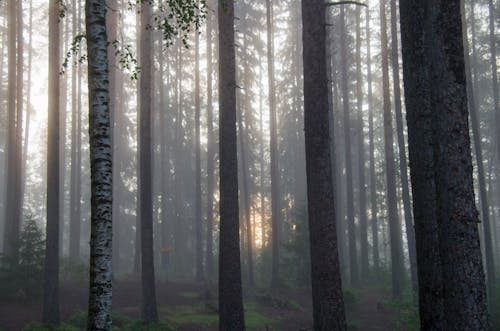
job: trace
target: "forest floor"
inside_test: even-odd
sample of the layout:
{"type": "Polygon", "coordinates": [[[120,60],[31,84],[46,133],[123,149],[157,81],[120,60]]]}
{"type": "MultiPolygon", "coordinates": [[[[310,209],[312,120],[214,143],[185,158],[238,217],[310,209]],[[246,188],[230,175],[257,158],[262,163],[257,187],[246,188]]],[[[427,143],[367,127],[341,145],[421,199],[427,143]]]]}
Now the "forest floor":
{"type": "MultiPolygon", "coordinates": [[[[164,282],[157,285],[157,301],[160,319],[167,322],[174,330],[185,331],[194,331],[217,330],[217,305],[215,288],[210,288],[206,285],[181,282],[164,282]]],[[[251,291],[246,289],[245,317],[248,331],[301,331],[312,330],[311,298],[307,291],[285,291],[273,293],[257,290],[251,291]]],[[[410,330],[406,327],[398,328],[393,304],[389,303],[390,294],[385,289],[365,288],[345,296],[348,324],[348,330],[366,331],[389,330],[410,330]]],[[[86,283],[79,282],[65,283],[60,288],[61,319],[76,327],[70,330],[79,330],[85,323],[85,310],[87,306],[87,296],[86,283]]],[[[20,331],[33,321],[40,321],[41,304],[33,302],[21,302],[3,300],[0,293],[0,331],[20,331]]],[[[124,319],[139,319],[140,285],[137,281],[124,280],[114,283],[113,294],[114,325],[120,330],[124,319]]],[[[134,330],[134,328],[122,327],[126,330],[134,330]]]]}

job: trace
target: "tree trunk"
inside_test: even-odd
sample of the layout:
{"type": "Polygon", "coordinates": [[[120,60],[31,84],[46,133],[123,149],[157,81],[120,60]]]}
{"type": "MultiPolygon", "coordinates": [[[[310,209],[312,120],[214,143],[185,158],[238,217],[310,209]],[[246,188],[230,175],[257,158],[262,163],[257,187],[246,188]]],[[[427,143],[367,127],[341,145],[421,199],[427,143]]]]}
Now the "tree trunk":
{"type": "Polygon", "coordinates": [[[354,220],[354,204],[353,189],[352,166],[351,135],[351,125],[349,112],[350,110],[348,79],[347,56],[345,11],[342,6],[340,13],[341,56],[342,60],[341,76],[342,78],[342,92],[344,124],[345,163],[346,181],[346,194],[348,235],[349,253],[349,261],[350,279],[351,285],[357,285],[359,282],[358,262],[356,244],[356,232],[354,220]]]}
{"type": "MultiPolygon", "coordinates": [[[[476,161],[480,197],[481,213],[481,222],[483,226],[484,250],[486,266],[487,285],[488,295],[488,308],[491,313],[496,312],[495,307],[495,295],[496,297],[495,284],[496,280],[495,275],[495,266],[493,254],[493,248],[491,232],[489,204],[486,189],[486,180],[483,161],[481,142],[479,105],[476,100],[476,88],[478,85],[478,79],[477,74],[474,69],[478,62],[475,44],[475,26],[474,3],[470,3],[471,9],[471,14],[470,21],[472,36],[472,47],[471,51],[473,60],[473,67],[470,63],[469,46],[466,27],[464,30],[464,39],[465,66],[467,85],[467,92],[468,102],[476,161]]],[[[462,8],[462,21],[465,27],[465,8],[462,8]]]]}
{"type": "MultiPolygon", "coordinates": [[[[81,168],[81,163],[79,159],[79,155],[81,146],[79,144],[79,137],[81,134],[81,129],[79,126],[79,113],[78,96],[79,90],[77,84],[77,69],[75,64],[73,64],[71,72],[72,80],[71,86],[72,84],[71,98],[72,102],[71,109],[72,107],[71,148],[71,163],[70,186],[70,215],[69,248],[69,257],[74,261],[80,261],[80,226],[81,228],[80,219],[81,215],[80,210],[80,205],[81,193],[79,187],[78,187],[81,168]]],[[[78,18],[77,6],[76,2],[72,2],[72,9],[73,16],[72,25],[72,36],[77,34],[79,16],[78,18]]]]}
{"type": "Polygon", "coordinates": [[[280,204],[280,192],[279,188],[280,182],[280,175],[278,165],[278,152],[277,129],[276,107],[274,70],[274,54],[273,21],[273,10],[271,0],[266,0],[267,34],[267,50],[268,72],[269,96],[270,118],[270,153],[271,175],[271,207],[272,243],[272,259],[271,282],[271,287],[276,288],[280,286],[280,276],[279,272],[280,256],[279,252],[280,240],[281,209],[280,204]]]}
{"type": "Polygon", "coordinates": [[[346,330],[346,320],[341,288],[340,268],[337,247],[337,240],[331,166],[329,125],[328,92],[326,56],[325,7],[322,0],[302,1],[304,84],[304,113],[306,156],[308,209],[308,216],[310,239],[311,273],[313,305],[314,330],[346,330]]]}
{"type": "Polygon", "coordinates": [[[141,65],[140,88],[140,111],[139,115],[140,127],[139,141],[140,149],[140,176],[139,180],[140,202],[139,208],[140,212],[141,226],[141,282],[142,286],[141,319],[147,323],[158,322],[158,317],[156,303],[153,244],[153,228],[152,181],[152,139],[151,135],[152,131],[151,119],[152,97],[152,51],[153,45],[152,40],[151,31],[148,27],[151,22],[152,12],[152,5],[144,2],[141,6],[140,61],[141,65]]]}
{"type": "Polygon", "coordinates": [[[110,127],[109,88],[106,23],[106,0],[86,0],[86,28],[87,34],[89,98],[90,109],[89,117],[91,181],[91,217],[89,299],[87,330],[111,330],[112,272],[112,163],[112,155],[110,127]]]}
{"type": "Polygon", "coordinates": [[[42,320],[43,323],[49,325],[58,325],[60,320],[59,313],[59,217],[59,188],[60,190],[59,181],[60,167],[59,158],[59,122],[60,118],[59,79],[60,31],[58,24],[59,16],[59,2],[55,0],[50,0],[49,5],[49,77],[48,96],[49,94],[48,113],[47,163],[47,214],[46,237],[46,245],[44,271],[44,286],[42,320]]]}
{"type": "Polygon", "coordinates": [[[414,227],[413,225],[409,190],[408,181],[406,151],[406,147],[404,134],[401,97],[398,41],[396,0],[390,0],[391,20],[391,44],[392,42],[391,54],[393,78],[395,111],[396,119],[396,127],[398,147],[400,171],[402,190],[403,207],[410,266],[411,283],[414,296],[416,297],[418,289],[418,281],[416,260],[414,227]]]}
{"type": "Polygon", "coordinates": [[[408,121],[410,133],[410,158],[418,156],[418,162],[412,163],[412,182],[414,189],[416,226],[419,273],[429,278],[420,277],[420,292],[422,325],[428,325],[434,329],[459,330],[488,330],[488,325],[484,277],[477,225],[478,217],[474,202],[474,197],[468,121],[463,41],[460,0],[450,1],[427,1],[423,4],[406,2],[401,7],[401,22],[403,34],[403,46],[405,61],[405,73],[409,74],[405,82],[408,104],[408,121]],[[435,305],[436,309],[431,311],[425,308],[422,298],[429,299],[430,306],[435,305]],[[420,134],[424,129],[427,134],[414,141],[415,133],[420,134]],[[419,206],[428,218],[421,220],[419,206]],[[442,312],[440,308],[441,299],[443,304],[442,312]],[[420,141],[425,141],[425,145],[420,145],[420,141]],[[434,268],[431,273],[430,262],[434,268]],[[420,127],[413,126],[420,122],[420,127]]]}
{"type": "Polygon", "coordinates": [[[496,21],[495,18],[495,8],[492,0],[488,0],[489,16],[489,36],[490,58],[491,67],[492,75],[492,92],[493,96],[495,120],[496,124],[496,135],[497,157],[500,164],[500,105],[498,77],[497,64],[497,52],[496,47],[498,35],[495,32],[495,22],[498,22],[498,16],[496,21]]]}
{"type": "Polygon", "coordinates": [[[196,258],[196,279],[201,282],[204,278],[203,267],[203,254],[202,231],[201,201],[202,197],[201,188],[201,164],[200,119],[200,57],[199,50],[200,46],[199,33],[195,31],[195,109],[195,137],[196,151],[195,160],[196,166],[195,173],[195,218],[194,216],[195,223],[194,227],[195,231],[196,250],[195,254],[196,258]]]}
{"type": "Polygon", "coordinates": [[[387,198],[389,225],[392,271],[392,290],[394,298],[400,298],[403,290],[404,274],[403,256],[401,227],[397,207],[396,178],[392,120],[389,84],[388,54],[387,47],[388,42],[386,24],[386,13],[385,8],[386,0],[380,0],[381,30],[382,67],[383,81],[384,126],[385,154],[387,189],[387,198]]]}
{"type": "Polygon", "coordinates": [[[377,207],[376,173],[375,172],[375,158],[374,151],[375,153],[374,140],[374,132],[373,115],[375,110],[373,104],[372,76],[371,63],[372,62],[371,55],[370,23],[370,16],[369,11],[367,9],[366,14],[367,56],[367,78],[368,90],[369,134],[370,184],[370,199],[371,221],[373,269],[374,273],[378,273],[380,268],[379,266],[380,262],[378,246],[378,230],[377,207]]]}
{"type": "Polygon", "coordinates": [[[367,276],[369,272],[368,251],[367,224],[366,201],[365,167],[365,148],[363,114],[363,100],[361,64],[361,22],[360,13],[361,9],[358,5],[356,8],[356,93],[357,97],[358,125],[357,129],[359,154],[358,164],[359,178],[359,205],[360,239],[361,255],[360,253],[361,267],[361,273],[367,276]]]}
{"type": "Polygon", "coordinates": [[[16,173],[18,169],[17,157],[18,153],[17,128],[16,97],[16,44],[17,28],[16,26],[18,1],[12,0],[8,2],[8,97],[7,101],[8,107],[7,148],[7,165],[6,178],[5,213],[4,244],[3,251],[5,255],[11,257],[16,264],[18,260],[18,248],[20,225],[21,221],[20,212],[16,207],[18,204],[16,194],[16,173]]]}
{"type": "Polygon", "coordinates": [[[219,3],[218,13],[219,21],[219,91],[220,113],[219,117],[220,151],[220,227],[219,270],[219,331],[238,331],[245,330],[242,298],[241,269],[239,243],[239,224],[237,158],[236,105],[236,74],[234,32],[234,4],[233,0],[228,0],[219,3]]]}
{"type": "MultiPolygon", "coordinates": [[[[215,141],[213,123],[213,81],[212,46],[213,14],[209,11],[207,14],[207,45],[206,43],[207,51],[207,110],[207,203],[207,217],[206,240],[206,271],[208,280],[213,280],[214,276],[213,247],[213,223],[214,215],[213,204],[215,168],[215,141]]],[[[215,6],[215,1],[209,3],[215,6]]]]}

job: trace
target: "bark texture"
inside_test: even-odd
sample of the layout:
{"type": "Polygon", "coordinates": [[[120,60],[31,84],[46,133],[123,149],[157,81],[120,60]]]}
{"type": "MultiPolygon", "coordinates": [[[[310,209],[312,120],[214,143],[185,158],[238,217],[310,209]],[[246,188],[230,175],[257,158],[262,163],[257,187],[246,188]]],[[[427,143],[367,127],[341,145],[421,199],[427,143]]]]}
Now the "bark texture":
{"type": "Polygon", "coordinates": [[[321,331],[327,331],[346,330],[346,320],[341,288],[340,268],[337,247],[337,240],[331,166],[330,147],[328,93],[326,51],[325,8],[323,0],[302,0],[304,86],[306,163],[307,181],[308,215],[310,238],[311,260],[311,271],[313,306],[314,330],[321,331]]]}
{"type": "Polygon", "coordinates": [[[49,34],[50,38],[49,43],[49,83],[48,90],[49,98],[48,109],[47,166],[47,214],[46,237],[46,246],[44,270],[44,290],[43,299],[42,322],[48,325],[55,325],[59,324],[59,248],[59,165],[59,114],[60,110],[59,97],[59,76],[60,32],[58,24],[59,15],[59,2],[55,0],[49,1],[49,34]]]}
{"type": "Polygon", "coordinates": [[[220,151],[220,236],[219,259],[219,331],[238,331],[245,330],[242,297],[239,226],[237,159],[236,105],[236,77],[234,31],[234,0],[220,0],[218,10],[220,35],[219,40],[219,94],[220,102],[219,129],[220,151]]]}
{"type": "Polygon", "coordinates": [[[106,22],[106,0],[87,0],[85,5],[88,58],[89,108],[90,159],[91,171],[91,222],[90,255],[89,302],[87,326],[87,330],[111,330],[112,274],[112,158],[110,124],[109,91],[106,22]]]}
{"type": "Polygon", "coordinates": [[[140,148],[139,152],[140,162],[139,195],[140,199],[139,202],[141,231],[141,280],[142,290],[141,317],[146,323],[158,322],[158,317],[156,303],[155,282],[153,248],[153,214],[152,191],[152,126],[151,122],[152,118],[152,50],[153,46],[152,39],[151,30],[148,26],[151,24],[152,8],[151,4],[144,2],[141,6],[140,60],[141,66],[140,86],[139,135],[139,140],[140,148]]]}

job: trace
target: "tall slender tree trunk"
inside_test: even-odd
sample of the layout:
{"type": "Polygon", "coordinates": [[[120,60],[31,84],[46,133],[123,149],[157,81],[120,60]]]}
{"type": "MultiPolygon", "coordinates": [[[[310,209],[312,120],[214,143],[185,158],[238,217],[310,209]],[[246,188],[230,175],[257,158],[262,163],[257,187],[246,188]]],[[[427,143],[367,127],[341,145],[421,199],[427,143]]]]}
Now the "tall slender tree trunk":
{"type": "Polygon", "coordinates": [[[220,34],[219,39],[219,93],[220,113],[219,117],[220,165],[220,227],[219,270],[219,331],[238,331],[245,330],[242,296],[241,271],[239,240],[239,224],[237,158],[236,103],[236,72],[234,34],[234,0],[226,0],[219,3],[218,12],[218,21],[220,34]]]}
{"type": "Polygon", "coordinates": [[[44,271],[44,287],[42,317],[42,323],[49,325],[58,325],[60,317],[59,314],[59,244],[59,201],[60,188],[59,181],[60,170],[59,153],[60,115],[59,80],[60,30],[58,25],[60,4],[58,0],[50,0],[49,5],[49,57],[48,116],[47,161],[47,214],[46,237],[46,245],[44,271]]]}
{"type": "Polygon", "coordinates": [[[21,221],[20,212],[16,207],[18,205],[15,192],[16,188],[16,174],[19,164],[16,163],[18,151],[17,132],[16,95],[16,44],[17,28],[16,26],[18,1],[11,0],[8,3],[8,88],[7,104],[8,110],[7,145],[7,165],[6,178],[5,213],[4,244],[3,251],[5,255],[10,256],[17,264],[18,258],[18,246],[20,226],[21,221]]]}
{"type": "Polygon", "coordinates": [[[342,90],[344,125],[345,160],[346,183],[347,217],[348,233],[349,255],[349,259],[350,281],[352,285],[357,285],[359,282],[359,274],[356,244],[356,232],[354,220],[354,204],[353,189],[352,166],[351,135],[351,123],[349,113],[350,109],[348,79],[346,33],[345,10],[342,6],[340,13],[341,56],[342,60],[341,76],[342,78],[342,90]]]}
{"type": "Polygon", "coordinates": [[[399,156],[400,172],[402,189],[404,217],[409,256],[411,281],[412,289],[415,297],[418,290],[418,284],[415,238],[410,199],[407,170],[406,147],[404,135],[401,96],[400,80],[399,57],[397,18],[397,13],[396,0],[390,0],[391,20],[391,40],[392,46],[391,50],[392,70],[393,74],[394,98],[397,137],[399,156]]]}
{"type": "Polygon", "coordinates": [[[279,262],[280,256],[279,252],[280,240],[281,209],[280,204],[280,193],[279,189],[280,181],[280,177],[278,165],[278,152],[277,129],[276,104],[275,89],[274,66],[273,10],[271,0],[266,0],[267,34],[267,50],[268,72],[269,96],[270,118],[270,146],[271,180],[271,207],[272,243],[272,259],[271,282],[271,287],[276,288],[280,286],[279,262]]]}
{"type": "MultiPolygon", "coordinates": [[[[248,269],[248,285],[253,288],[254,284],[253,243],[252,229],[250,215],[250,205],[249,178],[248,169],[249,165],[247,161],[247,135],[243,125],[243,120],[249,120],[247,117],[251,108],[251,103],[249,99],[249,95],[251,87],[249,79],[250,77],[248,67],[248,60],[245,56],[244,63],[244,87],[247,91],[244,97],[244,101],[242,104],[238,118],[238,127],[240,150],[242,173],[242,183],[241,194],[243,202],[244,213],[246,232],[247,259],[248,269]]],[[[244,35],[243,48],[245,55],[247,51],[246,36],[244,35]]]]}
{"type": "Polygon", "coordinates": [[[380,268],[379,266],[380,262],[378,246],[378,230],[377,207],[377,199],[376,180],[375,163],[374,130],[373,115],[375,110],[373,103],[372,72],[371,66],[372,60],[371,56],[370,21],[370,11],[366,9],[366,22],[367,50],[367,73],[368,95],[369,129],[369,137],[370,181],[370,199],[371,221],[372,243],[372,247],[373,269],[374,273],[378,273],[380,268]]]}
{"type": "MultiPolygon", "coordinates": [[[[24,141],[22,157],[22,167],[21,169],[22,173],[21,178],[22,184],[20,197],[21,199],[20,207],[24,206],[25,195],[27,178],[26,179],[27,169],[27,160],[29,141],[29,136],[31,116],[31,93],[32,71],[33,45],[33,7],[32,0],[29,0],[29,38],[28,45],[28,79],[27,83],[26,100],[26,122],[24,132],[24,141]]],[[[0,73],[4,71],[0,69],[0,73]]]]}
{"type": "MultiPolygon", "coordinates": [[[[214,274],[213,247],[213,227],[214,211],[213,206],[215,167],[215,141],[213,123],[213,70],[212,42],[213,20],[213,14],[209,11],[207,14],[207,42],[206,46],[207,76],[207,201],[206,199],[207,207],[206,250],[206,271],[208,280],[213,280],[214,274]]],[[[215,6],[215,1],[210,1],[209,4],[215,6]]]]}
{"type": "MultiPolygon", "coordinates": [[[[113,204],[113,268],[116,276],[120,267],[120,223],[119,210],[121,201],[118,199],[120,187],[119,182],[120,182],[119,159],[120,155],[119,150],[118,134],[117,130],[119,130],[117,123],[119,122],[118,117],[121,116],[121,111],[117,106],[118,102],[117,95],[118,89],[117,74],[117,61],[114,47],[110,46],[108,49],[108,68],[109,82],[110,104],[111,141],[113,162],[113,192],[114,199],[113,204]]],[[[109,8],[106,19],[108,39],[112,42],[117,41],[118,35],[118,4],[117,0],[110,0],[108,3],[109,8]]]]}
{"type": "MultiPolygon", "coordinates": [[[[481,141],[479,105],[476,99],[477,94],[475,89],[478,85],[478,79],[477,74],[474,68],[478,63],[475,44],[475,26],[474,3],[470,3],[471,14],[470,21],[472,36],[472,47],[471,51],[474,66],[471,67],[469,51],[469,43],[467,35],[467,29],[464,28],[464,34],[465,72],[466,70],[468,107],[470,116],[477,169],[481,210],[481,222],[483,226],[484,251],[485,255],[487,283],[488,297],[488,308],[491,313],[495,313],[495,298],[496,294],[495,287],[496,280],[495,275],[495,267],[490,218],[489,204],[486,189],[486,180],[484,168],[481,141]]],[[[462,21],[465,28],[466,25],[465,14],[465,7],[462,2],[462,21]]]]}
{"type": "MultiPolygon", "coordinates": [[[[59,104],[59,131],[60,129],[59,138],[59,198],[59,252],[59,256],[63,258],[64,244],[65,212],[65,189],[66,167],[66,122],[67,100],[67,75],[61,75],[60,78],[59,89],[60,87],[59,96],[60,99],[59,104]]],[[[64,19],[60,17],[59,21],[60,37],[59,58],[63,58],[67,51],[66,46],[68,38],[68,30],[67,26],[68,18],[67,14],[64,19]]]]}
{"type": "Polygon", "coordinates": [[[16,30],[17,34],[17,45],[16,90],[16,156],[16,164],[15,181],[16,183],[14,192],[12,192],[15,196],[15,209],[18,214],[20,224],[21,226],[23,215],[22,196],[23,192],[22,188],[23,178],[23,170],[22,172],[23,161],[22,157],[23,153],[23,127],[24,95],[24,31],[23,8],[22,1],[17,1],[17,26],[16,30]]]}
{"type": "Polygon", "coordinates": [[[388,56],[387,46],[388,42],[386,24],[386,13],[385,8],[386,0],[380,0],[381,32],[382,65],[383,83],[384,127],[385,154],[387,189],[387,198],[389,225],[392,272],[392,290],[394,298],[400,298],[403,290],[404,274],[403,255],[401,227],[398,214],[397,203],[395,162],[392,119],[389,86],[389,79],[388,56]]]}
{"type": "Polygon", "coordinates": [[[496,125],[496,137],[497,155],[498,161],[500,164],[500,104],[498,76],[497,65],[497,52],[496,45],[498,36],[495,32],[495,23],[498,19],[498,16],[495,21],[495,8],[492,0],[488,0],[489,18],[489,36],[490,58],[490,62],[492,74],[492,91],[494,106],[493,110],[494,110],[496,125]]]}
{"type": "MultiPolygon", "coordinates": [[[[80,215],[80,205],[81,193],[78,187],[79,178],[81,174],[79,158],[80,148],[81,146],[78,144],[81,133],[81,128],[78,126],[80,113],[79,115],[78,95],[79,91],[77,83],[77,69],[75,64],[73,63],[71,73],[72,80],[71,103],[72,112],[71,143],[71,163],[70,186],[70,214],[69,249],[69,257],[74,261],[78,261],[80,258],[80,234],[81,230],[80,215]]],[[[76,35],[78,27],[78,20],[80,19],[78,15],[76,2],[74,1],[72,5],[73,20],[72,21],[72,35],[76,35]]]]}
{"type": "Polygon", "coordinates": [[[202,203],[201,180],[201,162],[200,119],[201,108],[200,101],[200,54],[199,50],[200,46],[199,33],[195,32],[195,110],[195,141],[196,147],[195,160],[196,166],[195,173],[195,223],[194,227],[195,231],[196,249],[195,253],[196,265],[196,278],[199,282],[204,279],[203,264],[203,253],[202,230],[202,224],[201,207],[202,203]]]}
{"type": "Polygon", "coordinates": [[[106,0],[87,0],[85,8],[87,38],[88,60],[89,104],[90,161],[91,169],[91,216],[89,305],[88,309],[87,330],[111,330],[112,273],[112,198],[113,190],[111,134],[110,130],[109,87],[107,48],[106,17],[106,0]]]}
{"type": "Polygon", "coordinates": [[[363,94],[362,85],[363,83],[361,69],[361,19],[360,15],[361,8],[357,5],[356,12],[356,91],[357,97],[358,125],[357,129],[359,154],[358,164],[359,178],[359,205],[360,239],[361,255],[360,253],[361,267],[361,271],[363,275],[367,275],[369,273],[367,223],[367,214],[365,174],[365,146],[364,134],[363,107],[363,94]]]}
{"type": "Polygon", "coordinates": [[[311,270],[314,330],[346,330],[346,320],[341,288],[340,268],[337,247],[337,243],[330,149],[328,94],[328,89],[326,52],[325,9],[324,1],[320,0],[302,1],[304,83],[304,112],[307,182],[308,211],[311,257],[311,270]]]}
{"type": "Polygon", "coordinates": [[[142,3],[141,6],[140,61],[141,65],[140,88],[140,111],[139,115],[140,125],[139,143],[140,147],[140,176],[139,180],[140,202],[139,206],[141,221],[141,277],[142,291],[141,314],[143,321],[150,323],[158,321],[156,302],[153,245],[153,216],[152,193],[152,140],[151,133],[152,129],[151,116],[152,100],[152,62],[153,58],[151,52],[153,47],[151,31],[148,27],[151,22],[152,12],[152,6],[148,3],[142,3]]]}

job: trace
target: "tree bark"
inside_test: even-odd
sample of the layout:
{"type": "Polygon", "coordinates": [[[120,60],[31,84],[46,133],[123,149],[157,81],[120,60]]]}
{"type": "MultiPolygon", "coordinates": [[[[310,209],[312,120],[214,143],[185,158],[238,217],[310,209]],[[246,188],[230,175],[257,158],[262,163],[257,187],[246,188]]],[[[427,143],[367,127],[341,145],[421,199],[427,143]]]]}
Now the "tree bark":
{"type": "Polygon", "coordinates": [[[106,23],[106,0],[87,0],[85,6],[88,56],[88,72],[90,113],[89,120],[91,180],[91,216],[89,301],[87,325],[87,330],[111,330],[112,272],[112,179],[112,156],[110,127],[109,88],[106,23]]]}
{"type": "MultiPolygon", "coordinates": [[[[464,59],[467,84],[467,94],[475,155],[477,167],[477,176],[479,188],[481,211],[481,222],[483,226],[484,251],[486,266],[487,285],[488,295],[488,308],[491,313],[496,312],[495,307],[496,285],[495,268],[490,218],[489,203],[486,188],[486,180],[483,161],[483,156],[481,144],[480,121],[479,106],[476,99],[476,88],[478,84],[477,74],[474,68],[478,63],[475,44],[475,26],[474,3],[470,3],[471,13],[470,21],[472,36],[472,48],[471,50],[474,67],[470,64],[469,45],[466,28],[464,28],[464,51],[465,55],[464,59]]],[[[466,26],[465,13],[465,5],[462,9],[462,21],[464,26],[466,26]]]]}
{"type": "MultiPolygon", "coordinates": [[[[207,202],[207,217],[206,240],[206,271],[208,280],[212,280],[214,276],[213,247],[213,222],[214,214],[213,205],[215,166],[215,153],[214,149],[215,141],[213,123],[213,71],[212,43],[213,15],[210,11],[207,14],[207,42],[206,46],[207,50],[207,55],[206,59],[207,63],[207,202]]],[[[215,1],[209,3],[215,6],[215,1]]]]}
{"type": "Polygon", "coordinates": [[[234,34],[234,0],[221,0],[219,4],[218,12],[219,22],[219,93],[220,113],[219,117],[220,165],[220,226],[219,269],[219,331],[236,331],[245,330],[242,297],[241,270],[239,242],[239,219],[238,196],[237,154],[236,109],[236,72],[234,34]]]}
{"type": "Polygon", "coordinates": [[[397,23],[397,15],[396,0],[390,0],[391,20],[391,44],[392,42],[391,54],[393,78],[396,125],[397,138],[402,192],[404,217],[409,257],[410,267],[411,284],[414,296],[416,297],[418,289],[418,284],[415,238],[410,199],[407,170],[406,147],[404,134],[401,97],[399,59],[399,53],[397,23]]]}
{"type": "Polygon", "coordinates": [[[48,114],[47,163],[47,214],[46,237],[46,245],[44,271],[44,288],[42,312],[42,323],[49,325],[58,325],[60,321],[59,310],[59,217],[59,188],[60,190],[59,181],[60,167],[59,158],[59,122],[60,118],[59,79],[60,31],[58,24],[59,16],[59,2],[55,0],[49,1],[49,59],[48,114]]]}
{"type": "Polygon", "coordinates": [[[153,323],[158,321],[158,316],[156,304],[155,282],[153,248],[153,216],[152,193],[152,123],[151,125],[152,107],[152,62],[153,58],[151,52],[153,47],[151,31],[148,27],[151,23],[152,11],[152,6],[148,3],[142,3],[141,6],[140,61],[141,65],[140,88],[140,110],[139,117],[140,129],[139,138],[140,152],[139,156],[140,160],[140,176],[139,180],[140,202],[139,207],[140,211],[141,237],[141,280],[142,288],[141,319],[147,323],[153,323]]]}
{"type": "Polygon", "coordinates": [[[308,211],[308,216],[310,239],[311,273],[313,305],[314,330],[346,330],[346,320],[341,288],[340,268],[337,247],[337,239],[333,193],[330,148],[328,94],[328,86],[326,60],[325,6],[323,0],[303,0],[302,5],[303,38],[304,88],[304,113],[306,156],[308,211]]]}
{"type": "Polygon", "coordinates": [[[392,272],[392,292],[394,298],[400,298],[403,290],[404,273],[402,239],[401,227],[397,207],[396,179],[395,162],[391,105],[389,87],[389,79],[388,56],[387,46],[388,42],[386,24],[386,12],[385,10],[386,0],[380,0],[381,32],[381,37],[383,86],[384,124],[385,156],[386,169],[387,191],[387,198],[389,225],[392,272]]]}

